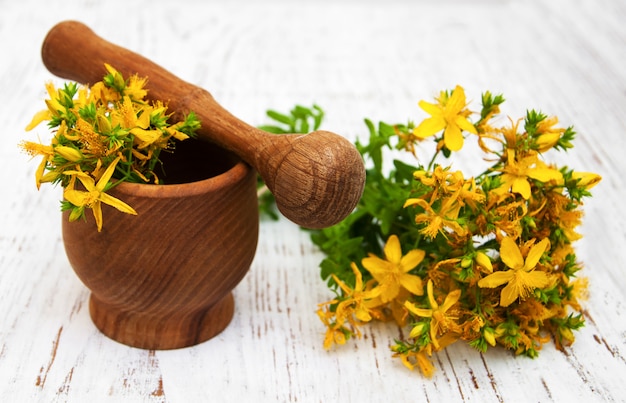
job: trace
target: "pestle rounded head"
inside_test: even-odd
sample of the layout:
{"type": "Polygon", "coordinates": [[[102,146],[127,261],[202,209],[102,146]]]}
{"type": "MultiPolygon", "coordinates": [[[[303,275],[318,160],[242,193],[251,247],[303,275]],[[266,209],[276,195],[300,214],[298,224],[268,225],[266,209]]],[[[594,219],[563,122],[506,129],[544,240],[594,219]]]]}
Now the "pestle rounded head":
{"type": "Polygon", "coordinates": [[[285,217],[304,227],[314,229],[324,228],[335,224],[342,220],[354,210],[362,194],[365,181],[365,171],[361,155],[349,141],[333,133],[325,131],[318,131],[305,135],[290,137],[290,147],[272,170],[276,174],[268,185],[274,194],[278,208],[285,217]]]}

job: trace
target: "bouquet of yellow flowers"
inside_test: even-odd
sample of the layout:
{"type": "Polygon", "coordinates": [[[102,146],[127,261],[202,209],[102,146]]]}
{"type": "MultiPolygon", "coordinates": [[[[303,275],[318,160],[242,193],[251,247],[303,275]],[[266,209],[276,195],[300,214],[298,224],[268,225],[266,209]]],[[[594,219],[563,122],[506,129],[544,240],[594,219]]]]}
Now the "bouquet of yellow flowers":
{"type": "MultiPolygon", "coordinates": [[[[461,339],[483,353],[491,346],[499,345],[518,354],[535,357],[542,346],[552,338],[559,349],[574,342],[573,331],[585,324],[580,301],[586,294],[586,280],[576,277],[582,265],[576,258],[572,243],[582,237],[574,231],[581,221],[583,198],[590,196],[589,189],[601,180],[598,175],[549,164],[542,159],[548,151],[570,150],[575,134],[573,128],[558,128],[558,119],[530,109],[524,118],[496,126],[504,97],[487,92],[482,95],[482,107],[476,113],[468,108],[463,87],[458,86],[452,90],[441,92],[434,103],[422,101],[418,104],[429,116],[417,125],[380,123],[377,127],[368,119],[369,143],[355,142],[369,166],[363,196],[355,211],[340,224],[311,233],[312,241],[327,255],[320,265],[322,276],[336,296],[320,304],[317,313],[326,328],[324,347],[329,348],[361,334],[359,328],[374,320],[394,320],[399,326],[408,327],[407,337],[390,346],[393,352],[410,369],[417,367],[427,376],[433,375],[432,354],[461,339]],[[474,137],[489,166],[474,178],[437,161],[449,157],[463,148],[466,136],[474,137]],[[428,165],[410,165],[403,159],[394,159],[393,168],[385,172],[384,149],[408,152],[411,159],[416,155],[416,146],[427,138],[435,138],[435,151],[428,165]]],[[[295,114],[292,110],[292,116],[267,114],[283,123],[312,119],[319,125],[319,108],[309,114],[295,114]]]]}
{"type": "Polygon", "coordinates": [[[38,112],[25,130],[31,130],[46,120],[54,133],[50,145],[29,141],[22,142],[21,147],[33,156],[42,156],[42,160],[36,172],[36,184],[38,189],[42,183],[61,184],[64,189],[62,210],[70,210],[69,220],[73,221],[83,217],[86,208],[92,209],[99,232],[102,227],[101,202],[110,205],[125,213],[136,214],[132,207],[106,193],[112,187],[123,182],[146,183],[161,183],[157,173],[160,166],[160,151],[171,151],[175,148],[174,139],[183,140],[194,135],[201,123],[192,112],[181,121],[170,125],[166,105],[159,101],[147,102],[146,79],[135,76],[125,79],[113,66],[105,65],[107,73],[102,80],[89,87],[80,87],[75,83],[66,83],[62,89],[56,89],[52,83],[45,85],[50,99],[46,100],[47,109],[38,112]]]}

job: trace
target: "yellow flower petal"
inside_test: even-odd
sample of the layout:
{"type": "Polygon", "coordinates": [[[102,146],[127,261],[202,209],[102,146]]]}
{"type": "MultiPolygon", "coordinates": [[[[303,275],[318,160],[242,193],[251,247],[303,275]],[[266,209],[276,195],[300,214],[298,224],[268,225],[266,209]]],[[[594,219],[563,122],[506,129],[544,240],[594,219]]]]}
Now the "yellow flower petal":
{"type": "Polygon", "coordinates": [[[168,134],[178,140],[181,141],[185,140],[189,138],[189,136],[184,133],[174,129],[168,128],[165,129],[168,134]]]}
{"type": "Polygon", "coordinates": [[[446,297],[444,301],[444,302],[440,308],[444,312],[450,309],[460,298],[461,294],[461,290],[457,289],[449,293],[446,297]]]}
{"type": "Polygon", "coordinates": [[[336,284],[339,285],[342,290],[347,294],[349,294],[352,290],[341,280],[333,273],[331,275],[336,284]]]}
{"type": "Polygon", "coordinates": [[[76,206],[84,206],[88,199],[89,193],[82,191],[80,191],[67,187],[63,194],[64,198],[71,203],[76,206]]]}
{"type": "Polygon", "coordinates": [[[430,278],[427,283],[427,294],[429,302],[430,305],[433,310],[435,310],[439,308],[439,306],[434,298],[433,287],[433,282],[430,278]]]}
{"type": "Polygon", "coordinates": [[[112,176],[115,170],[117,163],[120,161],[121,157],[117,157],[107,168],[98,181],[98,182],[96,186],[97,189],[102,192],[112,176]]]}
{"type": "Polygon", "coordinates": [[[509,237],[506,237],[502,239],[500,250],[500,256],[503,262],[509,267],[513,269],[518,269],[524,267],[524,260],[521,253],[519,248],[513,238],[509,237]]]}
{"type": "Polygon", "coordinates": [[[384,247],[384,254],[387,260],[390,262],[399,264],[401,262],[402,256],[401,246],[398,237],[395,235],[391,235],[388,239],[384,247]]]}
{"type": "Polygon", "coordinates": [[[432,116],[436,115],[440,115],[442,111],[440,105],[427,102],[422,100],[418,102],[419,107],[432,116]]]}
{"type": "Polygon", "coordinates": [[[519,295],[518,290],[514,283],[510,282],[509,284],[502,289],[501,293],[500,302],[500,306],[505,307],[509,306],[512,303],[517,299],[519,295]]]}
{"type": "Polygon", "coordinates": [[[416,137],[421,138],[425,138],[433,135],[443,130],[446,126],[446,121],[442,117],[439,116],[435,117],[428,118],[421,122],[418,126],[414,128],[413,133],[416,137]]]}
{"type": "Polygon", "coordinates": [[[146,130],[139,127],[135,127],[130,130],[130,133],[134,134],[140,143],[139,148],[144,148],[152,144],[156,141],[162,136],[162,132],[159,130],[146,130]]]}
{"type": "Polygon", "coordinates": [[[419,308],[412,303],[411,303],[407,301],[404,303],[404,307],[406,308],[412,313],[418,316],[427,318],[432,317],[433,311],[432,309],[427,309],[419,308]]]}
{"type": "Polygon", "coordinates": [[[150,115],[147,111],[143,111],[143,112],[139,117],[137,120],[137,126],[143,129],[147,129],[149,127],[150,123],[150,115]]]}
{"type": "Polygon", "coordinates": [[[457,85],[451,94],[447,101],[446,106],[448,110],[452,113],[457,114],[465,107],[466,102],[466,98],[465,93],[463,87],[457,85]]]}
{"type": "Polygon", "coordinates": [[[53,83],[50,81],[45,84],[45,86],[47,91],[50,98],[51,99],[45,100],[50,112],[54,113],[60,111],[64,109],[62,105],[58,101],[59,91],[55,88],[53,83]]]}
{"type": "Polygon", "coordinates": [[[482,288],[495,288],[510,281],[514,275],[513,271],[508,270],[506,271],[498,271],[491,274],[485,277],[478,281],[478,286],[482,288]]]}
{"type": "Polygon", "coordinates": [[[545,251],[549,246],[550,242],[548,238],[544,238],[543,240],[533,246],[528,253],[526,260],[524,264],[524,270],[528,271],[532,270],[538,263],[541,257],[545,251]]]}
{"type": "Polygon", "coordinates": [[[414,205],[417,205],[425,209],[431,208],[430,207],[430,205],[425,200],[418,198],[411,198],[407,199],[403,206],[403,208],[414,205]]]}
{"type": "Polygon", "coordinates": [[[405,256],[401,257],[400,264],[404,272],[407,272],[413,269],[422,262],[425,256],[425,251],[417,249],[415,249],[408,252],[405,256]]]}
{"type": "Polygon", "coordinates": [[[374,255],[371,255],[362,259],[362,264],[372,275],[376,276],[376,274],[383,273],[388,270],[389,262],[378,257],[374,255]]]}
{"type": "Polygon", "coordinates": [[[102,228],[102,224],[103,220],[102,219],[102,215],[101,204],[99,203],[94,203],[91,207],[93,214],[97,227],[98,232],[101,232],[102,228]]]}
{"type": "Polygon", "coordinates": [[[137,215],[136,211],[131,207],[127,204],[116,198],[105,193],[100,193],[100,201],[113,207],[114,207],[120,211],[128,214],[137,215]]]}
{"type": "Polygon", "coordinates": [[[413,294],[418,296],[423,295],[423,287],[421,278],[415,275],[405,274],[400,279],[400,285],[406,289],[413,294]]]}
{"type": "Polygon", "coordinates": [[[38,126],[41,122],[50,120],[52,117],[50,112],[48,109],[37,112],[31,121],[26,127],[25,130],[28,131],[32,130],[34,127],[38,126]]]}
{"type": "MultiPolygon", "coordinates": [[[[84,173],[80,173],[83,175],[76,174],[76,176],[80,181],[87,191],[88,192],[96,191],[97,189],[96,188],[94,179],[88,175],[84,173]]],[[[64,174],[68,174],[68,172],[64,172],[64,174]]]]}
{"type": "Polygon", "coordinates": [[[553,180],[558,181],[562,181],[562,176],[561,172],[555,169],[551,168],[532,168],[527,170],[527,175],[532,178],[538,180],[542,182],[547,182],[553,180]]]}
{"type": "Polygon", "coordinates": [[[529,199],[531,195],[531,187],[529,181],[524,177],[518,177],[513,179],[513,182],[511,188],[512,192],[520,194],[524,199],[529,199]]]}
{"type": "Polygon", "coordinates": [[[47,165],[47,160],[46,158],[42,158],[42,160],[35,172],[35,177],[37,189],[40,189],[40,186],[43,181],[44,172],[47,165]]]}
{"type": "Polygon", "coordinates": [[[469,132],[473,134],[477,134],[477,132],[476,127],[465,117],[460,115],[455,118],[455,119],[454,123],[461,129],[465,131],[469,132]]]}
{"type": "Polygon", "coordinates": [[[464,141],[462,133],[459,127],[455,124],[448,124],[445,130],[444,135],[444,143],[447,148],[452,151],[457,151],[461,149],[463,145],[464,141]]]}

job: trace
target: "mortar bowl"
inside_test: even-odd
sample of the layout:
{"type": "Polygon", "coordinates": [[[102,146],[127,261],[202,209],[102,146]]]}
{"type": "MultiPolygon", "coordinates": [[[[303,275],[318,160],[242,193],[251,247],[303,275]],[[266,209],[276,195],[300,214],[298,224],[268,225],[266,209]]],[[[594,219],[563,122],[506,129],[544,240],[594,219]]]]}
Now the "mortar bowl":
{"type": "Polygon", "coordinates": [[[231,321],[234,313],[233,289],[247,273],[255,255],[258,238],[258,208],[256,190],[256,173],[252,168],[229,152],[209,143],[189,139],[177,143],[175,153],[162,152],[165,185],[122,183],[106,192],[128,204],[136,210],[137,216],[122,213],[106,205],[102,204],[103,228],[98,232],[91,211],[86,212],[86,220],[68,221],[68,212],[63,213],[62,233],[66,252],[70,263],[79,278],[90,291],[89,311],[94,324],[106,336],[126,345],[147,349],[172,349],[190,346],[206,341],[223,331],[231,321]]]}

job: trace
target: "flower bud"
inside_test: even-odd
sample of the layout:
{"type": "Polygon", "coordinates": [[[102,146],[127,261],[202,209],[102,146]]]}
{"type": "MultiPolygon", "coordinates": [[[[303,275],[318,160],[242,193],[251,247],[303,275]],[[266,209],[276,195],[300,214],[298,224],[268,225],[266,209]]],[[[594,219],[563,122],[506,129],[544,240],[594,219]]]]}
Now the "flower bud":
{"type": "Polygon", "coordinates": [[[98,129],[99,129],[100,133],[107,134],[111,132],[112,128],[111,124],[108,117],[101,113],[97,113],[96,117],[98,129]]]}
{"type": "Polygon", "coordinates": [[[80,151],[74,148],[66,146],[56,146],[54,149],[55,153],[56,153],[68,161],[77,162],[83,159],[83,157],[80,151]]]}
{"type": "Polygon", "coordinates": [[[543,133],[538,137],[536,141],[538,148],[538,152],[545,152],[547,151],[556,145],[561,136],[561,132],[557,131],[549,132],[543,133]]]}
{"type": "Polygon", "coordinates": [[[475,256],[475,260],[478,265],[483,269],[489,273],[493,273],[493,267],[490,259],[485,253],[478,251],[475,256]]]}
{"type": "Polygon", "coordinates": [[[483,333],[483,337],[488,344],[492,346],[496,345],[495,333],[493,329],[491,328],[485,328],[484,332],[483,333]]]}
{"type": "Polygon", "coordinates": [[[410,338],[414,338],[414,339],[418,337],[422,334],[424,333],[428,326],[427,323],[423,322],[418,322],[420,323],[415,324],[411,331],[409,335],[410,338]]]}
{"type": "Polygon", "coordinates": [[[578,180],[578,185],[583,187],[587,190],[591,189],[591,188],[601,181],[601,176],[594,173],[586,172],[572,172],[572,178],[578,180]]]}

